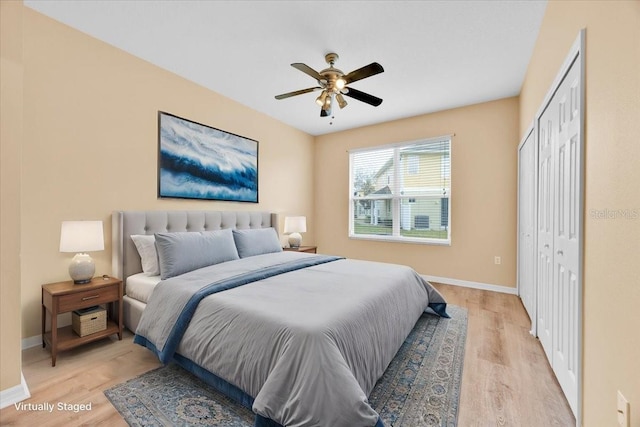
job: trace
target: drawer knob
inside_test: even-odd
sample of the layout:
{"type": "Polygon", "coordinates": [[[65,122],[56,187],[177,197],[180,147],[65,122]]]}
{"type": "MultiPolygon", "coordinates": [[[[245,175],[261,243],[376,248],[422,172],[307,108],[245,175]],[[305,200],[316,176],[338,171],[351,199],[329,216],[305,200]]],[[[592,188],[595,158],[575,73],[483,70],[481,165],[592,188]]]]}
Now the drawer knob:
{"type": "Polygon", "coordinates": [[[97,295],[87,297],[83,297],[82,300],[83,301],[89,300],[92,299],[99,298],[100,295],[99,294],[97,295]]]}

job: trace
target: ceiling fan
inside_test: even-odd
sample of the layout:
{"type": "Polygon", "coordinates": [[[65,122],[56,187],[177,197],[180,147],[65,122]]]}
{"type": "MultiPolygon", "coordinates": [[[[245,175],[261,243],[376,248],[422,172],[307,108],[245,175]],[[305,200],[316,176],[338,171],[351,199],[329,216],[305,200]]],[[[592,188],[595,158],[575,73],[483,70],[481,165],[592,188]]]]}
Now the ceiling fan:
{"type": "Polygon", "coordinates": [[[382,103],[382,99],[347,86],[354,82],[383,72],[384,68],[377,61],[346,74],[333,66],[339,57],[336,53],[329,53],[324,57],[330,67],[318,72],[303,63],[294,63],[290,65],[316,79],[318,86],[282,94],[274,97],[278,100],[319,90],[323,90],[316,100],[316,103],[321,106],[320,117],[326,117],[331,115],[331,110],[334,99],[338,104],[340,108],[344,108],[348,104],[342,95],[344,95],[376,107],[382,103]]]}

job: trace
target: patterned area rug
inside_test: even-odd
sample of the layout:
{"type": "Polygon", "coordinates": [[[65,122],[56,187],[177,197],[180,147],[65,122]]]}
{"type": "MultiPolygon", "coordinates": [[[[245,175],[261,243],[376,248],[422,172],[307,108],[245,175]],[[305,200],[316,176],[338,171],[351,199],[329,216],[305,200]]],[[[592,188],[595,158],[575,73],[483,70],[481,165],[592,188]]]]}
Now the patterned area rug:
{"type": "MultiPolygon", "coordinates": [[[[444,319],[435,315],[423,314],[369,397],[371,405],[380,415],[386,427],[456,426],[467,328],[467,309],[449,305],[447,309],[452,319],[444,319]]],[[[252,411],[230,400],[178,366],[172,364],[154,370],[105,391],[105,394],[131,426],[205,426],[253,427],[254,415],[252,411]]]]}

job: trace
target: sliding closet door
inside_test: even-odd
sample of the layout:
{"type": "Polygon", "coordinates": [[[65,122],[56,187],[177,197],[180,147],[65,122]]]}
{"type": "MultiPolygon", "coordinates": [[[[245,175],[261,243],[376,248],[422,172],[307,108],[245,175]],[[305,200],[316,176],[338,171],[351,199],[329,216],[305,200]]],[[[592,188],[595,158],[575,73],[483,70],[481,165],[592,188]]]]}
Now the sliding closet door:
{"type": "Polygon", "coordinates": [[[537,165],[535,156],[536,152],[536,145],[533,128],[519,147],[518,156],[518,290],[524,306],[532,323],[531,331],[535,334],[536,330],[536,303],[535,270],[536,257],[534,245],[535,238],[536,194],[537,165]]]}
{"type": "Polygon", "coordinates": [[[576,60],[551,101],[557,105],[558,119],[558,135],[553,144],[555,197],[556,202],[553,247],[554,294],[554,320],[552,365],[561,386],[574,412],[576,408],[572,404],[577,398],[577,378],[579,317],[580,255],[579,231],[580,227],[580,165],[581,153],[580,66],[576,60]]]}

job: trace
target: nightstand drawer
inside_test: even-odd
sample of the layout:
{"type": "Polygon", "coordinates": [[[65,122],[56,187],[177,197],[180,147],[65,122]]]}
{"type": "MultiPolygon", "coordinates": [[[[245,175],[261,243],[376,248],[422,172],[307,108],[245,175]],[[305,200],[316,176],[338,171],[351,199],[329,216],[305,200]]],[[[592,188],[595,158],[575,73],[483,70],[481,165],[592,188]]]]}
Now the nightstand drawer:
{"type": "Polygon", "coordinates": [[[119,286],[109,286],[103,288],[88,290],[67,295],[63,295],[59,297],[59,304],[58,309],[59,313],[75,310],[100,304],[119,300],[119,286]]]}

